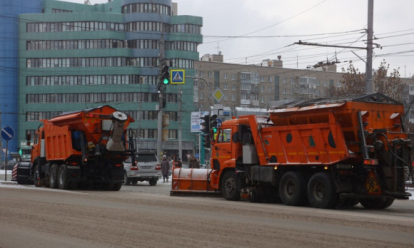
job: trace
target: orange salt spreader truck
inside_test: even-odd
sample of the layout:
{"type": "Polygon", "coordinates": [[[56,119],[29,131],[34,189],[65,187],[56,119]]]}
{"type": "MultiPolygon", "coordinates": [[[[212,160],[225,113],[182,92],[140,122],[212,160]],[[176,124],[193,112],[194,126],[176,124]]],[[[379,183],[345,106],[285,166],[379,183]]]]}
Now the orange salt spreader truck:
{"type": "MultiPolygon", "coordinates": [[[[127,136],[127,128],[130,122],[135,122],[131,117],[107,105],[104,106],[80,111],[64,113],[49,120],[42,120],[43,124],[36,131],[31,153],[32,173],[35,186],[48,186],[52,188],[73,189],[78,186],[85,187],[92,183],[98,184],[109,190],[117,191],[121,188],[124,176],[123,161],[130,156],[134,159],[135,152],[132,135],[127,136]]],[[[32,138],[28,135],[28,141],[32,138]]]]}
{"type": "Polygon", "coordinates": [[[230,120],[224,121],[214,134],[210,132],[211,142],[210,155],[210,169],[199,169],[177,168],[173,170],[171,195],[181,193],[221,192],[225,199],[232,200],[247,198],[254,202],[265,202],[279,201],[289,206],[308,205],[317,208],[333,208],[343,206],[352,206],[359,203],[367,209],[383,209],[391,206],[395,199],[408,199],[411,194],[406,192],[405,171],[410,168],[412,143],[402,124],[404,109],[402,104],[382,94],[375,94],[328,99],[316,99],[293,103],[288,106],[269,110],[269,116],[261,116],[249,115],[230,120]]]}

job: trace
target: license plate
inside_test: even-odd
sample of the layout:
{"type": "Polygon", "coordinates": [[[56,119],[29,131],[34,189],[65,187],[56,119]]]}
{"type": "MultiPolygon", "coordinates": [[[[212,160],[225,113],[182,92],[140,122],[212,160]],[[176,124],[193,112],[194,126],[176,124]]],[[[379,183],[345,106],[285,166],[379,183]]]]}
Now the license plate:
{"type": "Polygon", "coordinates": [[[151,169],[151,166],[141,166],[142,169],[151,169]]]}

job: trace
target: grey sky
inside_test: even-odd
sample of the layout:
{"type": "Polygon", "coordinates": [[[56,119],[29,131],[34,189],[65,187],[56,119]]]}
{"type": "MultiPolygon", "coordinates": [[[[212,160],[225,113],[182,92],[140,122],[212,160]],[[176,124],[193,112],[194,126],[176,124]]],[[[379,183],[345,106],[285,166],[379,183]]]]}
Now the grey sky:
{"type": "MultiPolygon", "coordinates": [[[[178,15],[203,16],[203,25],[204,44],[199,46],[200,56],[208,53],[215,54],[221,51],[224,56],[225,62],[255,64],[260,62],[264,59],[276,59],[279,54],[284,62],[284,67],[302,69],[309,65],[313,65],[321,61],[334,60],[336,51],[338,60],[342,62],[338,66],[338,72],[343,67],[347,67],[350,60],[364,73],[366,65],[348,49],[290,45],[299,40],[325,44],[361,47],[365,47],[366,36],[363,29],[366,28],[368,0],[297,0],[291,1],[283,0],[175,0],[178,4],[178,15]],[[234,38],[240,35],[244,38],[234,38]]],[[[374,52],[376,56],[373,63],[374,70],[384,58],[393,70],[399,68],[401,77],[411,77],[414,73],[414,18],[412,14],[414,7],[414,0],[374,0],[374,34],[377,39],[373,42],[380,44],[383,49],[376,48],[374,52]]],[[[351,49],[365,60],[366,50],[351,49]]],[[[93,4],[106,3],[108,0],[89,0],[93,4]]],[[[83,3],[85,0],[65,0],[71,2],[83,3]]]]}

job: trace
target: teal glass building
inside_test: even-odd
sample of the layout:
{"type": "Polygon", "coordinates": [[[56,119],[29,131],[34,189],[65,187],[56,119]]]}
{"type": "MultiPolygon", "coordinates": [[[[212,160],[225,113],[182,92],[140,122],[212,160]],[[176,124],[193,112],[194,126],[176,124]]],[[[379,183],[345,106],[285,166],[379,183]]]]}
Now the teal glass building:
{"type": "MultiPolygon", "coordinates": [[[[131,115],[136,121],[130,127],[138,132],[138,149],[155,150],[158,133],[157,128],[158,83],[160,44],[161,36],[165,41],[165,56],[171,63],[171,69],[185,69],[187,76],[195,76],[194,63],[199,57],[197,46],[202,43],[202,18],[194,16],[179,16],[175,14],[177,5],[168,0],[114,0],[104,4],[87,5],[51,0],[31,1],[11,1],[20,7],[14,13],[14,20],[18,22],[14,30],[18,36],[14,41],[12,49],[15,54],[9,57],[15,58],[14,73],[10,73],[12,80],[6,86],[13,85],[14,91],[9,93],[9,98],[2,100],[1,104],[12,105],[15,115],[10,115],[18,133],[14,149],[24,142],[28,133],[33,134],[40,124],[39,120],[48,119],[63,112],[84,109],[104,105],[109,105],[131,115]],[[33,6],[29,8],[26,2],[30,2],[33,6]],[[23,11],[26,7],[32,11],[23,11]]],[[[163,142],[162,149],[170,155],[178,155],[178,132],[180,120],[190,120],[190,114],[195,109],[193,103],[193,81],[188,77],[184,85],[167,85],[166,90],[167,105],[163,112],[169,115],[168,140],[163,142]],[[182,107],[178,112],[180,103],[182,107]]],[[[196,137],[190,131],[190,121],[182,121],[183,154],[189,153],[194,149],[196,137]]],[[[4,0],[0,0],[3,8],[11,8],[4,0]]],[[[2,18],[0,24],[2,28],[6,20],[2,18]]],[[[8,117],[2,114],[4,121],[8,117]]],[[[3,92],[3,82],[0,86],[3,92]]],[[[9,24],[8,28],[13,29],[9,24]]]]}

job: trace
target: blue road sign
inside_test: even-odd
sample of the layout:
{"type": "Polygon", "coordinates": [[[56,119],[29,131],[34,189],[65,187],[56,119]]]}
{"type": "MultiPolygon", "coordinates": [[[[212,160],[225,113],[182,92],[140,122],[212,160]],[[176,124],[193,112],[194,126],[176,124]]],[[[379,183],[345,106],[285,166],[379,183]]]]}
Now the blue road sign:
{"type": "Polygon", "coordinates": [[[221,119],[216,119],[217,123],[217,127],[221,127],[222,123],[221,119]]]}
{"type": "Polygon", "coordinates": [[[174,69],[170,70],[170,84],[185,84],[185,70],[183,69],[174,69]]]}
{"type": "Polygon", "coordinates": [[[6,127],[1,130],[1,135],[4,140],[9,141],[13,139],[14,137],[14,130],[10,127],[8,126],[6,127]]]}

